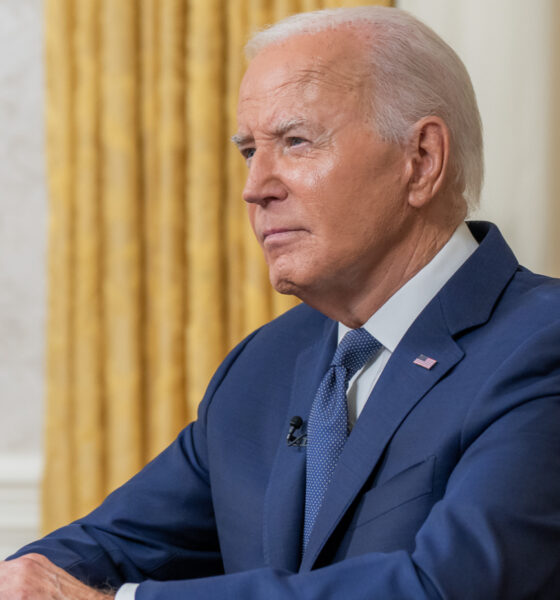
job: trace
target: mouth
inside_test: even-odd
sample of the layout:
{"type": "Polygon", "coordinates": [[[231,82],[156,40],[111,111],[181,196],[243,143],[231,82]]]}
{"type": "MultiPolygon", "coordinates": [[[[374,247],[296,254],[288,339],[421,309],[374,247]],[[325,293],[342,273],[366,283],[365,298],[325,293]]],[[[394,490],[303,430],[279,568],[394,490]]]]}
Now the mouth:
{"type": "Polygon", "coordinates": [[[291,240],[305,231],[303,228],[271,228],[262,232],[262,243],[266,245],[285,243],[291,240]]]}

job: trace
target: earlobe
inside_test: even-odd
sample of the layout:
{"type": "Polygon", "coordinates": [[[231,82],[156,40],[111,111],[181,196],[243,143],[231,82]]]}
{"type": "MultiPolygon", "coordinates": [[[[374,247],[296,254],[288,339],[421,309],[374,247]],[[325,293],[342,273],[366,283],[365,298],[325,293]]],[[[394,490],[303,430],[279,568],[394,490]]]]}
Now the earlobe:
{"type": "Polygon", "coordinates": [[[429,203],[442,187],[445,180],[448,168],[449,131],[443,120],[438,117],[430,116],[422,119],[413,126],[413,133],[410,139],[409,152],[409,205],[419,209],[429,203]]]}

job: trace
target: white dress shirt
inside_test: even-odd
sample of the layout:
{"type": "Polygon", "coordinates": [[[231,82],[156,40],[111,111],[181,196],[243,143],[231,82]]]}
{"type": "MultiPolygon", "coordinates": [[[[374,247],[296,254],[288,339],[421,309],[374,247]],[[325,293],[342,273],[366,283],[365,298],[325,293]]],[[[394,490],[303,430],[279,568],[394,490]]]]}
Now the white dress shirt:
{"type": "Polygon", "coordinates": [[[119,588],[115,596],[115,600],[135,600],[135,591],[139,584],[134,583],[126,583],[119,588]]]}
{"type": "MultiPolygon", "coordinates": [[[[452,276],[477,248],[478,244],[464,222],[456,230],[443,248],[437,253],[435,257],[381,306],[363,326],[363,327],[383,345],[383,349],[350,380],[347,396],[348,402],[348,416],[350,428],[354,425],[390,357],[408,329],[426,306],[452,276]]],[[[350,329],[339,322],[338,342],[350,329]]]]}
{"type": "MultiPolygon", "coordinates": [[[[464,222],[456,230],[448,242],[433,259],[391,297],[362,327],[370,333],[383,345],[383,349],[350,380],[347,396],[348,402],[348,415],[350,427],[354,425],[390,357],[408,329],[429,302],[476,249],[478,244],[464,222]]],[[[137,584],[128,583],[120,587],[114,600],[134,600],[137,584]]],[[[349,331],[348,327],[339,322],[338,341],[349,331]]]]}

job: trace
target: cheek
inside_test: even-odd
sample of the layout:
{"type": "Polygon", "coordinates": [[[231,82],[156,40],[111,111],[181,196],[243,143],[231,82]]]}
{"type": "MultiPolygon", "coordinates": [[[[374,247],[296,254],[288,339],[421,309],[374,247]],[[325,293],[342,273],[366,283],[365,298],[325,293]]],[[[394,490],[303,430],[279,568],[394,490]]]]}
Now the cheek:
{"type": "Polygon", "coordinates": [[[255,217],[256,215],[257,205],[248,203],[246,206],[247,215],[252,229],[255,234],[255,217]]]}
{"type": "MultiPolygon", "coordinates": [[[[345,215],[348,204],[344,196],[344,191],[331,161],[318,162],[292,170],[290,180],[288,184],[292,199],[290,211],[298,215],[297,220],[310,229],[312,234],[316,234],[320,238],[322,233],[329,231],[336,235],[336,228],[341,218],[345,215]]],[[[315,242],[321,241],[315,238],[315,242]]]]}
{"type": "Polygon", "coordinates": [[[331,183],[338,178],[336,157],[331,154],[323,154],[319,156],[302,158],[292,162],[283,171],[283,176],[288,187],[296,196],[304,197],[310,200],[316,197],[320,197],[324,190],[329,188],[331,183]]]}

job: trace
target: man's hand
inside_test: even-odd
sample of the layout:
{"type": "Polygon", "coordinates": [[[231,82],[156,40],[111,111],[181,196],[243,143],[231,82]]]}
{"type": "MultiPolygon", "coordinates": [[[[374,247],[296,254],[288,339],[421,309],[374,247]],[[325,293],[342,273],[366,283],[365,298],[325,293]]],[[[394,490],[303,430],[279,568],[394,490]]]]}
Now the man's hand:
{"type": "Polygon", "coordinates": [[[107,600],[114,599],[114,594],[109,594],[90,588],[55,565],[42,555],[36,554],[29,554],[10,561],[0,562],[0,600],[107,600]]]}

